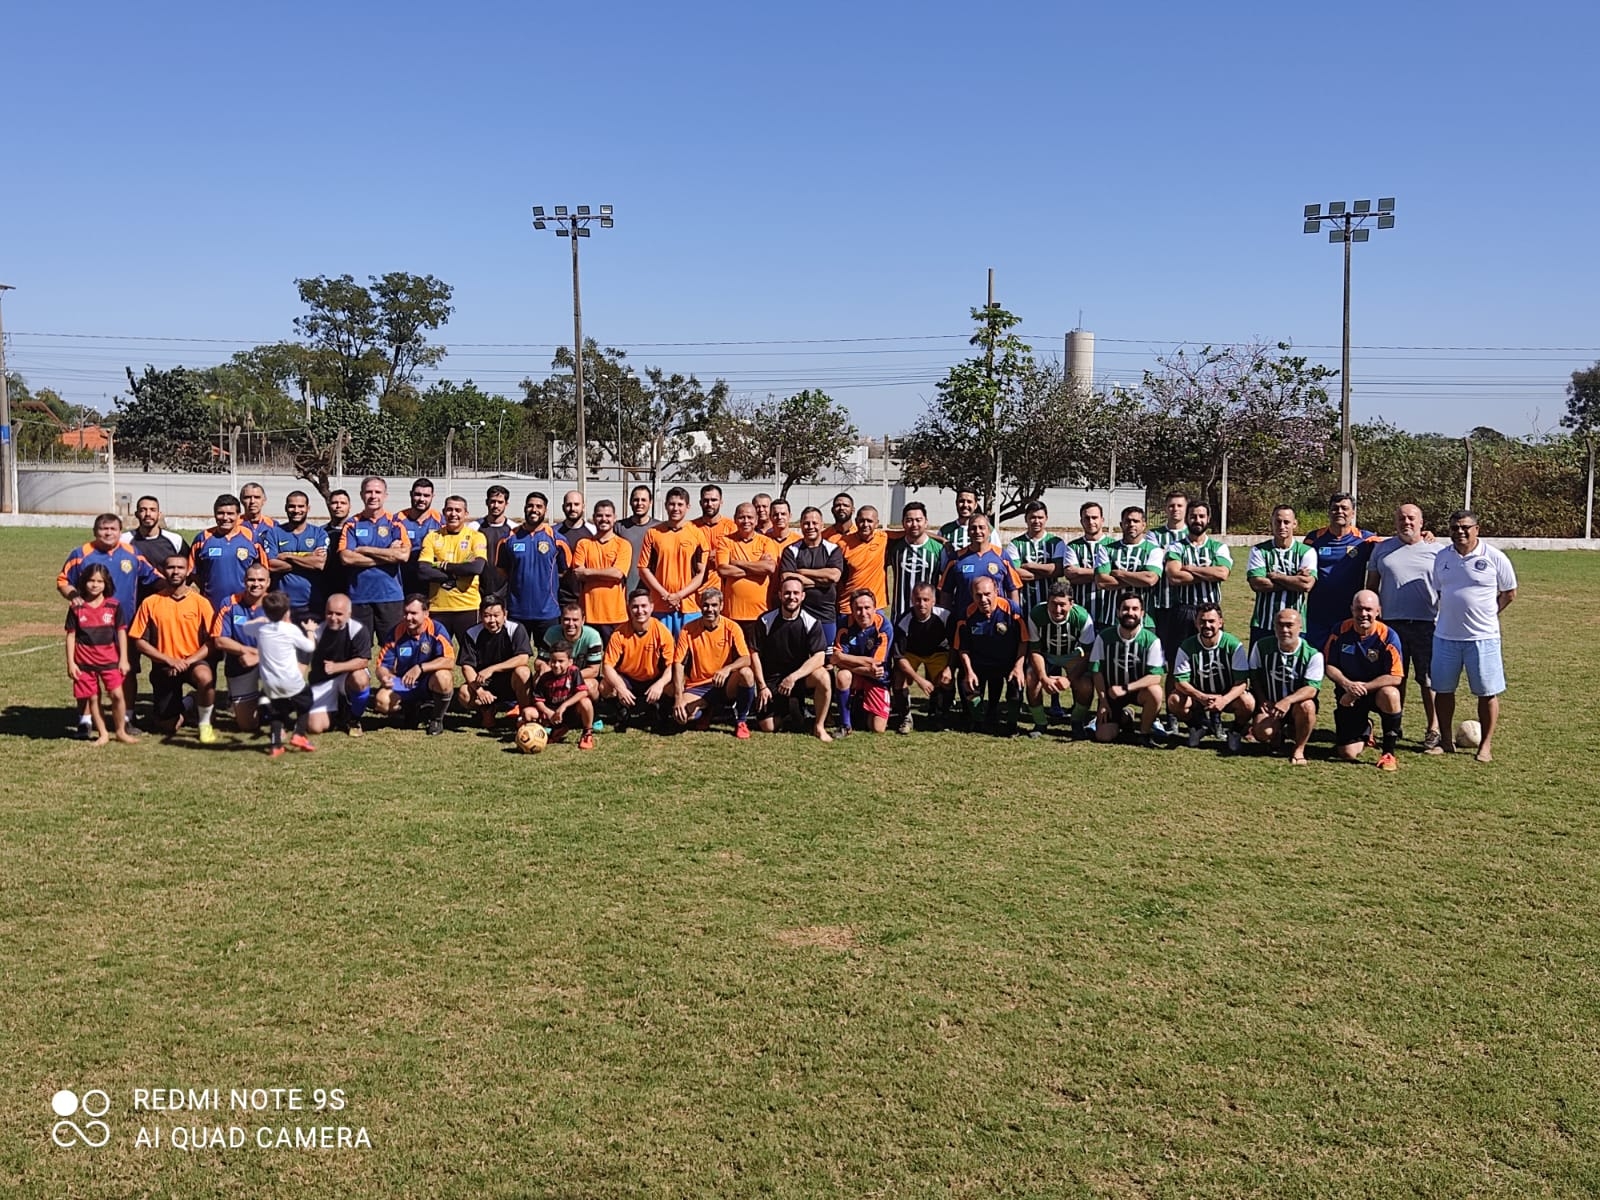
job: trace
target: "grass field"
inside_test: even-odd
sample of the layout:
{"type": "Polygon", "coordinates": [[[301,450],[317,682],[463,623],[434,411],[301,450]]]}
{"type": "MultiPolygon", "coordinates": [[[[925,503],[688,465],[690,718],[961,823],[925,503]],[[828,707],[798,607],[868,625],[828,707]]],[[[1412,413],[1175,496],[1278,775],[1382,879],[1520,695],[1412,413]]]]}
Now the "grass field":
{"type": "Polygon", "coordinates": [[[1589,1196],[1600,1192],[1600,846],[1593,718],[1582,660],[1600,633],[1600,556],[1517,553],[1523,592],[1506,617],[1510,687],[1494,765],[1403,753],[1401,772],[1270,759],[923,734],[822,745],[796,737],[602,735],[598,751],[523,758],[480,734],[377,731],[358,743],[329,734],[317,754],[272,761],[243,739],[96,749],[73,741],[52,576],[73,539],[66,531],[0,531],[0,769],[6,782],[0,809],[0,1196],[400,1196],[1589,1196]],[[172,1088],[343,1089],[343,1112],[135,1112],[135,1088],[172,1088]],[[109,1145],[52,1145],[50,1097],[61,1087],[109,1093],[109,1145]],[[260,1149],[257,1129],[363,1127],[370,1149],[260,1149]],[[243,1148],[136,1147],[140,1129],[240,1126],[243,1148]]]}

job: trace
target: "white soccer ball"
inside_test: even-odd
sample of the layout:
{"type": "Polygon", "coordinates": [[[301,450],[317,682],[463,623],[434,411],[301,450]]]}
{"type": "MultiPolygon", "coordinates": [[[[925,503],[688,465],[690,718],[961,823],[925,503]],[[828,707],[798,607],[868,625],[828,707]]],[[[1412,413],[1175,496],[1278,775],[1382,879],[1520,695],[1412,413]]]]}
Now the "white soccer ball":
{"type": "Polygon", "coordinates": [[[1479,721],[1470,719],[1459,722],[1455,728],[1454,740],[1457,745],[1475,748],[1481,745],[1482,739],[1482,728],[1479,721]]]}

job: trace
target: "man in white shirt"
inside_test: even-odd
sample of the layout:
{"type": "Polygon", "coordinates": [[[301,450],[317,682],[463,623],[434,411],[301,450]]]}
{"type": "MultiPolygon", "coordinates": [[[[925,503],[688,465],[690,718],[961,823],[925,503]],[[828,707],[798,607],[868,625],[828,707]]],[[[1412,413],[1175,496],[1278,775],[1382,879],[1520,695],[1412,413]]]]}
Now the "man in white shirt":
{"type": "Polygon", "coordinates": [[[1423,534],[1423,513],[1417,505],[1407,503],[1397,509],[1394,536],[1378,544],[1371,553],[1365,580],[1366,589],[1378,592],[1383,620],[1398,636],[1405,670],[1400,689],[1403,704],[1408,679],[1414,677],[1420,689],[1426,722],[1423,749],[1428,754],[1443,754],[1432,680],[1432,647],[1438,610],[1438,596],[1432,581],[1433,561],[1446,544],[1423,534]]]}
{"type": "Polygon", "coordinates": [[[1475,758],[1483,764],[1492,761],[1491,744],[1499,713],[1498,696],[1505,690],[1499,615],[1516,598],[1517,580],[1509,559],[1500,551],[1480,541],[1478,517],[1469,510],[1457,510],[1448,521],[1451,547],[1435,557],[1432,579],[1439,605],[1432,656],[1437,712],[1445,752],[1453,752],[1455,693],[1464,667],[1473,694],[1478,697],[1478,717],[1483,735],[1475,758]]]}

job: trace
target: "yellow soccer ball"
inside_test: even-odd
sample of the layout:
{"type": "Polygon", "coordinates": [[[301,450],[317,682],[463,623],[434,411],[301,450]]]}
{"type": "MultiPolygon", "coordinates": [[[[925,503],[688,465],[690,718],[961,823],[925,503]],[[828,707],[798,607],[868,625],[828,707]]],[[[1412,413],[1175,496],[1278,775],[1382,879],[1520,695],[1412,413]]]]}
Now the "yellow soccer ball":
{"type": "Polygon", "coordinates": [[[537,754],[543,751],[548,743],[548,734],[545,728],[536,722],[530,722],[520,725],[515,734],[516,744],[519,750],[527,754],[537,754]]]}

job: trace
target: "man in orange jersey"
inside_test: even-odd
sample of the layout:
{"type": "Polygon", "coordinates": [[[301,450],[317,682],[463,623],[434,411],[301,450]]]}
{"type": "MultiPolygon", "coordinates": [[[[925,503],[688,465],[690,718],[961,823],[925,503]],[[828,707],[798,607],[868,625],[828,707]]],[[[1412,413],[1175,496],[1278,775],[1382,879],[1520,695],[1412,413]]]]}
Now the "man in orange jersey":
{"type": "Polygon", "coordinates": [[[694,620],[700,611],[695,597],[705,580],[711,548],[704,530],[686,520],[689,501],[688,491],[681,487],[672,487],[665,498],[667,519],[654,527],[646,535],[639,569],[641,583],[651,592],[655,614],[675,637],[687,622],[694,620]]]}
{"type": "Polygon", "coordinates": [[[758,493],[750,500],[755,509],[757,521],[756,526],[756,532],[763,534],[768,534],[772,526],[771,512],[772,498],[769,493],[758,493]]]}
{"type": "Polygon", "coordinates": [[[674,670],[674,717],[681,726],[693,722],[699,730],[709,729],[712,705],[720,698],[733,704],[736,739],[749,739],[748,718],[755,699],[754,676],[750,655],[741,629],[735,622],[722,618],[723,596],[719,588],[705,587],[699,594],[701,617],[685,626],[677,640],[674,670]]]}
{"type": "Polygon", "coordinates": [[[752,501],[738,504],[734,515],[735,531],[719,540],[715,553],[718,573],[722,581],[726,616],[739,624],[748,645],[754,644],[755,627],[767,609],[771,576],[777,571],[778,548],[770,539],[756,531],[758,513],[752,501]]]}
{"type": "Polygon", "coordinates": [[[194,689],[199,741],[209,744],[218,740],[212,725],[215,696],[214,676],[208,661],[212,649],[210,630],[216,613],[202,593],[189,585],[190,561],[187,555],[173,554],[161,565],[167,588],[146,598],[139,607],[127,634],[151,665],[152,698],[155,718],[163,732],[171,736],[182,725],[184,716],[183,689],[186,684],[194,689]]]}
{"type": "Polygon", "coordinates": [[[715,552],[721,538],[735,531],[735,521],[721,513],[723,498],[722,489],[717,485],[708,483],[701,488],[700,495],[701,517],[695,518],[694,523],[705,534],[707,543],[707,564],[706,577],[703,587],[721,587],[715,564],[715,552]]]}
{"type": "Polygon", "coordinates": [[[593,511],[593,535],[579,541],[574,552],[573,566],[569,573],[580,595],[586,622],[600,634],[603,643],[608,641],[613,630],[627,621],[627,603],[624,585],[633,561],[631,544],[615,531],[615,507],[612,501],[603,498],[595,503],[593,511]]]}
{"type": "Polygon", "coordinates": [[[629,722],[659,724],[661,716],[661,703],[672,683],[676,649],[674,640],[666,626],[652,615],[652,598],[647,589],[640,587],[629,594],[627,606],[628,622],[614,630],[607,642],[602,665],[603,694],[617,699],[622,711],[619,729],[629,722]]]}
{"type": "Polygon", "coordinates": [[[853,498],[849,493],[841,492],[834,497],[831,506],[831,512],[835,522],[823,531],[823,540],[838,543],[852,531],[852,519],[855,509],[853,498]]]}
{"type": "Polygon", "coordinates": [[[878,510],[867,504],[855,513],[855,530],[836,540],[843,557],[843,573],[839,587],[839,609],[841,621],[847,618],[853,609],[853,594],[864,589],[872,593],[876,608],[887,612],[888,604],[887,579],[887,560],[891,542],[905,536],[898,531],[892,532],[880,528],[878,510]]]}
{"type": "Polygon", "coordinates": [[[783,573],[781,565],[782,554],[785,549],[802,538],[801,531],[791,525],[791,507],[787,499],[779,498],[772,501],[770,511],[771,527],[763,532],[773,543],[779,559],[779,565],[769,581],[769,610],[778,608],[779,592],[783,573]]]}

